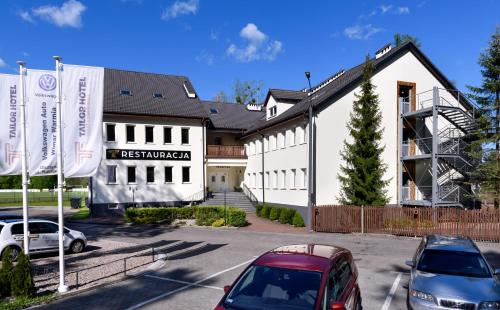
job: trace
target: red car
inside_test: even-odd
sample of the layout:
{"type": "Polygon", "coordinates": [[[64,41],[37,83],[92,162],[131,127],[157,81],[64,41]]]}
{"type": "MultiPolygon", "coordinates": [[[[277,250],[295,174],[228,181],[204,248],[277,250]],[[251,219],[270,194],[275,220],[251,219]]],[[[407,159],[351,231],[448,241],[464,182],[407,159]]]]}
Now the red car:
{"type": "Polygon", "coordinates": [[[214,310],[257,310],[266,309],[275,310],[314,309],[318,310],[335,309],[362,310],[360,290],[358,284],[358,273],[350,252],[343,248],[326,245],[307,244],[309,245],[292,245],[280,247],[266,253],[255,260],[236,280],[233,285],[224,287],[225,294],[214,310]]]}

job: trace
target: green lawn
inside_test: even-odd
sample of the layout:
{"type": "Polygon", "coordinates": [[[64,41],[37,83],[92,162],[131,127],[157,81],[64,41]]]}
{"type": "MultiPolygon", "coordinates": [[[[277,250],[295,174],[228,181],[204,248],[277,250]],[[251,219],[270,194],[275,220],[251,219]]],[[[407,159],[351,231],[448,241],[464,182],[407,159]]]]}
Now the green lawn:
{"type": "MultiPolygon", "coordinates": [[[[28,201],[30,206],[57,206],[57,192],[28,192],[28,201]]],[[[0,207],[11,206],[22,206],[22,192],[0,192],[0,207]]],[[[81,197],[83,203],[87,193],[85,192],[68,192],[63,192],[63,202],[64,206],[70,206],[70,197],[81,197]]]]}
{"type": "Polygon", "coordinates": [[[52,294],[47,295],[32,297],[21,297],[13,299],[9,301],[5,300],[0,300],[0,310],[14,310],[27,308],[35,305],[48,303],[54,300],[56,295],[52,294]]]}
{"type": "Polygon", "coordinates": [[[70,220],[81,220],[89,218],[90,214],[90,212],[89,208],[84,207],[79,209],[78,208],[78,212],[74,214],[70,217],[70,220]]]}

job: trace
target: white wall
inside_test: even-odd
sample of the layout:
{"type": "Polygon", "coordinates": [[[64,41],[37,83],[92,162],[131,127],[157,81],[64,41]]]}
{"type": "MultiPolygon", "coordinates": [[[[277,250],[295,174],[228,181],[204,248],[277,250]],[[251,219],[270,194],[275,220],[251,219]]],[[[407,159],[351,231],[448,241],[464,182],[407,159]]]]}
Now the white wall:
{"type": "Polygon", "coordinates": [[[268,97],[270,98],[269,99],[266,104],[266,119],[268,120],[281,114],[290,108],[295,104],[291,103],[277,101],[272,95],[268,97]],[[272,118],[270,112],[272,107],[273,107],[276,106],[277,108],[277,113],[272,118]]]}
{"type": "Polygon", "coordinates": [[[107,160],[104,155],[99,168],[94,178],[94,203],[117,203],[132,202],[132,193],[129,188],[137,188],[135,195],[135,202],[159,202],[176,201],[187,199],[193,194],[203,190],[203,142],[201,121],[184,119],[164,119],[109,116],[105,116],[103,127],[104,154],[105,154],[107,148],[118,149],[170,150],[191,151],[191,161],[137,160],[107,160]],[[107,184],[107,165],[117,165],[117,184],[107,184]],[[106,142],[106,123],[115,123],[116,142],[106,142]],[[126,124],[135,124],[135,143],[126,143],[126,124]],[[172,126],[172,144],[163,144],[163,126],[172,126]],[[127,184],[127,167],[136,165],[136,184],[127,184]],[[146,166],[155,166],[155,184],[146,183],[146,166]],[[154,143],[145,143],[145,126],[154,126],[154,143]],[[164,166],[173,166],[173,182],[166,184],[164,180],[164,166]],[[181,145],[181,128],[189,128],[189,145],[181,145]],[[190,183],[182,183],[182,166],[190,166],[190,183]]]}

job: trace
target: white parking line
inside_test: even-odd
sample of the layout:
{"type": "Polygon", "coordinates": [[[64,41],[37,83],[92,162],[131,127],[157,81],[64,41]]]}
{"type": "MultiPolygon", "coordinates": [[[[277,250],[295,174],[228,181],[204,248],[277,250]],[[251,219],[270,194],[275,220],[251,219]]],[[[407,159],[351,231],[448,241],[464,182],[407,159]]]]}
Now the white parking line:
{"type": "Polygon", "coordinates": [[[397,289],[402,276],[402,273],[398,273],[398,275],[394,281],[392,286],[389,292],[381,309],[382,310],[388,310],[389,308],[394,295],[397,289]]]}
{"type": "Polygon", "coordinates": [[[191,287],[196,286],[203,282],[227,272],[248,264],[252,262],[256,258],[252,258],[252,259],[229,268],[213,274],[205,278],[200,280],[193,283],[187,284],[186,285],[172,291],[170,291],[150,299],[133,306],[126,309],[127,310],[133,310],[138,309],[150,303],[151,303],[168,296],[179,292],[191,287]]]}
{"type": "Polygon", "coordinates": [[[208,288],[219,290],[223,290],[223,288],[218,287],[214,286],[210,286],[198,284],[194,284],[190,282],[179,280],[168,278],[155,276],[153,275],[145,275],[145,277],[147,277],[165,281],[173,282],[177,283],[190,285],[193,284],[193,286],[208,288]]]}

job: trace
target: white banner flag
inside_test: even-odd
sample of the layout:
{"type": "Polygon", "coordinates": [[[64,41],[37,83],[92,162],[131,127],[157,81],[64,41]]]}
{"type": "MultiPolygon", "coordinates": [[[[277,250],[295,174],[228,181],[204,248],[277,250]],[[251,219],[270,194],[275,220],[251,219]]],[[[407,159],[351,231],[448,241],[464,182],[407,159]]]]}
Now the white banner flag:
{"type": "Polygon", "coordinates": [[[26,91],[27,101],[26,105],[27,127],[27,147],[29,156],[28,159],[28,169],[30,176],[43,175],[52,175],[57,173],[56,146],[56,75],[54,71],[36,70],[28,69],[26,79],[26,91]]]}
{"type": "Polygon", "coordinates": [[[62,72],[63,118],[64,128],[63,132],[64,136],[63,141],[64,155],[64,171],[65,177],[80,177],[91,176],[95,174],[101,161],[102,151],[102,125],[103,103],[104,73],[104,68],[70,65],[64,64],[62,72]]]}
{"type": "Polygon", "coordinates": [[[21,174],[22,165],[21,156],[22,139],[21,134],[21,108],[20,95],[19,75],[14,75],[0,74],[0,161],[0,175],[17,175],[21,174]]]}

